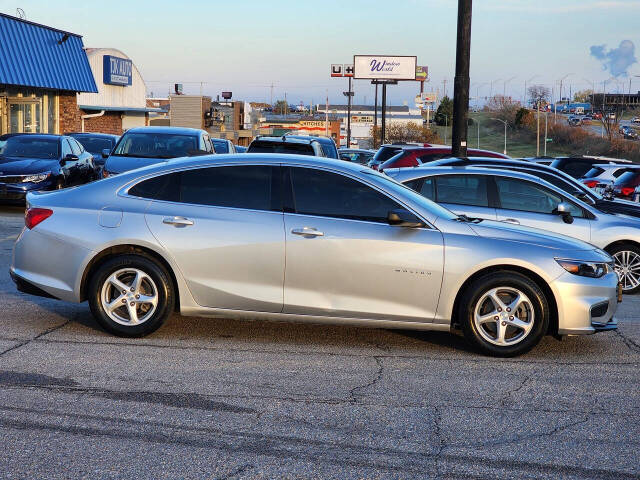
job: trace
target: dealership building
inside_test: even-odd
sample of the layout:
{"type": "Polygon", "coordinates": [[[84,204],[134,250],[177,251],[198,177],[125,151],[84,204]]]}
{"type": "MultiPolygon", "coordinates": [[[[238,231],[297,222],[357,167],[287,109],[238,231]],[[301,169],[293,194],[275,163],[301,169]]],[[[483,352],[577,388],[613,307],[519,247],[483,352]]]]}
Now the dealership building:
{"type": "Polygon", "coordinates": [[[0,13],[0,133],[58,133],[78,130],[81,125],[81,115],[77,105],[77,94],[81,92],[97,94],[98,89],[83,46],[82,36],[76,34],[42,25],[0,13]]]}
{"type": "Polygon", "coordinates": [[[80,122],[79,131],[108,133],[120,135],[126,130],[134,127],[145,126],[149,125],[149,112],[162,112],[161,108],[148,107],[146,97],[146,85],[138,69],[131,59],[124,53],[118,50],[109,48],[87,48],[86,53],[97,88],[97,92],[82,92],[77,94],[77,102],[80,113],[80,122]]]}

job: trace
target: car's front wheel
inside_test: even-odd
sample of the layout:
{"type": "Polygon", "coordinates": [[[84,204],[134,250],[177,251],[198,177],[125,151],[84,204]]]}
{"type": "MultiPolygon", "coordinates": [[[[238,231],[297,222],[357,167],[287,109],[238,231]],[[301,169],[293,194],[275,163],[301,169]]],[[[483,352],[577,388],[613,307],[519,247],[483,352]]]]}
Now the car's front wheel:
{"type": "Polygon", "coordinates": [[[89,285],[88,294],[91,311],[101,326],[111,333],[121,336],[134,337],[144,336],[158,329],[165,321],[173,310],[175,299],[173,285],[165,268],[153,259],[142,255],[126,254],[106,260],[93,274],[89,285]]]}
{"type": "Polygon", "coordinates": [[[619,244],[607,249],[608,253],[614,258],[615,264],[615,269],[620,279],[622,285],[623,293],[628,294],[637,293],[640,289],[640,248],[630,243],[619,244]]]}
{"type": "Polygon", "coordinates": [[[474,280],[463,292],[458,310],[459,320],[466,339],[475,347],[486,354],[504,357],[515,356],[527,352],[537,344],[546,332],[549,324],[549,305],[544,293],[537,284],[527,277],[517,272],[502,271],[488,274],[474,280]]]}

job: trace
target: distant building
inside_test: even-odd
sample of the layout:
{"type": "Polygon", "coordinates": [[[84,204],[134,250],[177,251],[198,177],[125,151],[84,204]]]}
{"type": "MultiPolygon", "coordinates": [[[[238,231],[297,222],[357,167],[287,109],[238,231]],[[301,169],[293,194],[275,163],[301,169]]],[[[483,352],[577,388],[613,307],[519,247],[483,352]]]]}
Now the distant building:
{"type": "Polygon", "coordinates": [[[280,136],[289,133],[304,135],[329,136],[338,144],[340,134],[341,120],[331,116],[327,122],[324,115],[305,116],[301,115],[276,115],[266,114],[260,121],[258,128],[259,134],[280,136]]]}
{"type": "Polygon", "coordinates": [[[619,93],[605,93],[603,99],[603,93],[597,93],[590,95],[591,102],[595,110],[601,110],[604,104],[605,109],[618,108],[628,108],[637,109],[640,105],[640,90],[636,93],[631,94],[619,93]]]}
{"type": "MultiPolygon", "coordinates": [[[[351,134],[352,142],[357,144],[362,147],[368,147],[371,136],[371,130],[374,124],[374,106],[370,105],[352,105],[351,110],[351,134]]],[[[423,125],[423,118],[419,109],[411,109],[407,106],[387,106],[386,111],[386,119],[387,125],[394,123],[407,123],[411,122],[423,125]]],[[[348,105],[332,105],[330,104],[328,108],[329,115],[341,120],[341,125],[340,144],[346,146],[347,128],[347,119],[348,105]]],[[[318,116],[324,115],[327,110],[326,105],[318,104],[317,109],[318,116]]],[[[377,114],[378,120],[377,124],[381,126],[381,109],[379,105],[377,114]]]]}

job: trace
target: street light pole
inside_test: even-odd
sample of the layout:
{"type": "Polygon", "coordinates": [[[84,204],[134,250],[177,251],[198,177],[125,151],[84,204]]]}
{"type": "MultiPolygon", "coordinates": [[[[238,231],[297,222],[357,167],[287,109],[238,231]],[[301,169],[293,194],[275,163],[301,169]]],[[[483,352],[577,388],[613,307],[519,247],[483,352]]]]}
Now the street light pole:
{"type": "Polygon", "coordinates": [[[507,83],[508,83],[518,77],[515,76],[513,77],[509,78],[511,79],[504,80],[503,85],[503,97],[507,98],[506,97],[506,87],[507,83]]]}
{"type": "Polygon", "coordinates": [[[503,152],[506,156],[507,152],[507,122],[504,120],[497,118],[490,118],[491,120],[495,120],[503,123],[504,125],[504,150],[503,152]]]}

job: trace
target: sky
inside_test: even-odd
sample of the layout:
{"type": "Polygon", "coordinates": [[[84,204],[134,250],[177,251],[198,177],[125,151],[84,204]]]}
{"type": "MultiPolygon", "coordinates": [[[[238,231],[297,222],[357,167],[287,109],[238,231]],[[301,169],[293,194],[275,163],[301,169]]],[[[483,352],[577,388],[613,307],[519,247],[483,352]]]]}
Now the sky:
{"type": "MultiPolygon", "coordinates": [[[[0,0],[0,12],[15,16],[17,7],[23,8],[27,19],[82,35],[86,47],[116,47],[131,58],[155,96],[166,96],[175,83],[183,83],[185,93],[215,95],[231,90],[235,100],[268,101],[286,97],[290,104],[324,103],[327,94],[331,103],[346,103],[347,79],[330,77],[331,63],[352,63],[353,54],[417,55],[419,65],[428,65],[430,79],[424,91],[443,93],[453,94],[457,11],[457,0],[294,0],[239,0],[235,2],[211,0],[155,1],[141,0],[79,1],[75,0],[0,0]]],[[[628,91],[630,78],[632,92],[640,91],[640,65],[636,48],[640,46],[640,0],[475,0],[473,8],[471,62],[471,104],[479,98],[503,92],[521,101],[525,92],[525,82],[548,85],[558,98],[559,79],[564,77],[563,95],[594,86],[601,92],[604,80],[606,91],[628,91]]],[[[418,82],[404,82],[388,88],[388,99],[391,105],[413,104],[419,89],[418,82]]],[[[373,104],[373,88],[366,80],[354,81],[354,102],[373,104]]]]}

